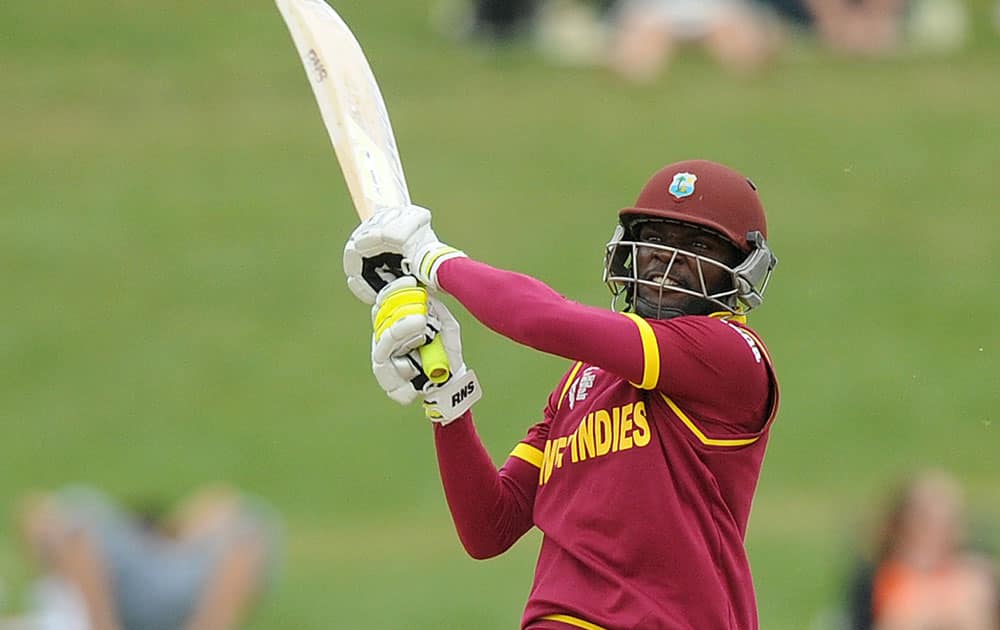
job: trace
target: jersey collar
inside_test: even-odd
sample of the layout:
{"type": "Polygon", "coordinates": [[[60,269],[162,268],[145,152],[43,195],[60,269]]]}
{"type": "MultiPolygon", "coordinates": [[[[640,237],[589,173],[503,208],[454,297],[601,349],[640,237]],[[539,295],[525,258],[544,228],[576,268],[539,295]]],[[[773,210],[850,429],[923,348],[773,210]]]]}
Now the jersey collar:
{"type": "Polygon", "coordinates": [[[709,314],[709,317],[730,321],[734,321],[743,324],[747,324],[747,316],[745,315],[738,314],[728,311],[720,311],[709,314]]]}

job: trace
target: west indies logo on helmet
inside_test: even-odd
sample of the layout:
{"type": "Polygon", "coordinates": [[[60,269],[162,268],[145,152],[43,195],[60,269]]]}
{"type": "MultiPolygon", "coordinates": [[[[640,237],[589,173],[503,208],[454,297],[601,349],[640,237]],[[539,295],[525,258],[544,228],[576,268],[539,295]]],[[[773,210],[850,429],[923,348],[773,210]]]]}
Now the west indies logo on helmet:
{"type": "Polygon", "coordinates": [[[619,211],[619,222],[605,252],[604,280],[612,293],[612,309],[630,310],[646,317],[665,318],[722,311],[736,315],[744,315],[761,304],[768,281],[777,261],[766,242],[767,232],[765,213],[755,185],[745,176],[721,164],[705,160],[689,160],[668,165],[653,174],[641,191],[634,205],[619,211]],[[709,246],[701,247],[700,236],[709,242],[709,246]],[[692,251],[698,245],[702,251],[692,251]]]}

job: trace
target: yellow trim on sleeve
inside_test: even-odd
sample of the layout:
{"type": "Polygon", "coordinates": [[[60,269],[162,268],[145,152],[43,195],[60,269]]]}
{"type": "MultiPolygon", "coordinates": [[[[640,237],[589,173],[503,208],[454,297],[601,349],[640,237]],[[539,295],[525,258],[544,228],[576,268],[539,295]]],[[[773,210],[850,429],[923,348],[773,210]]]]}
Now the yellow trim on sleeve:
{"type": "Polygon", "coordinates": [[[633,320],[639,330],[644,357],[643,374],[642,382],[634,385],[640,389],[651,390],[655,388],[659,381],[660,375],[660,358],[658,344],[653,330],[649,323],[639,316],[633,313],[622,313],[627,317],[633,320]]]}
{"type": "Polygon", "coordinates": [[[677,416],[695,436],[702,443],[709,446],[719,446],[736,447],[751,444],[759,440],[760,436],[749,438],[719,439],[707,437],[694,423],[671,399],[661,392],[661,396],[671,409],[677,416]]]}
{"type": "Polygon", "coordinates": [[[520,459],[540,469],[542,466],[544,455],[541,450],[527,443],[522,442],[517,444],[511,452],[510,456],[520,459]]]}
{"type": "Polygon", "coordinates": [[[557,410],[561,408],[562,402],[567,392],[571,386],[574,378],[581,367],[583,363],[578,361],[571,371],[565,382],[564,386],[560,394],[557,404],[557,410]]]}
{"type": "Polygon", "coordinates": [[[551,614],[540,617],[543,620],[549,620],[561,622],[572,626],[586,630],[605,630],[603,627],[569,615],[561,614],[551,614]]]}

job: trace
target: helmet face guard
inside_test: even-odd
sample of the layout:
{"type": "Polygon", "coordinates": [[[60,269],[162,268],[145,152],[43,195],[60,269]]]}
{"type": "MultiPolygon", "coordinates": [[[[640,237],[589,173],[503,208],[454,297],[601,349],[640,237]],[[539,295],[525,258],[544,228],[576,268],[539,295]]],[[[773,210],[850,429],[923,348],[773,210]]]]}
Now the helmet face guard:
{"type": "MultiPolygon", "coordinates": [[[[671,246],[637,241],[631,233],[620,223],[605,248],[603,281],[612,293],[612,310],[635,309],[638,288],[641,284],[659,290],[657,318],[661,316],[660,305],[665,292],[679,293],[703,299],[725,311],[741,316],[759,306],[777,260],[769,248],[763,235],[758,231],[748,233],[746,237],[751,249],[741,263],[732,267],[711,258],[671,246]],[[642,250],[662,252],[669,262],[659,282],[641,278],[637,263],[638,255],[642,250]],[[694,260],[699,286],[694,289],[668,284],[668,275],[679,258],[694,260]],[[705,279],[705,268],[721,269],[730,280],[721,287],[709,287],[705,279]]],[[[665,313],[672,309],[662,308],[665,313]]]]}

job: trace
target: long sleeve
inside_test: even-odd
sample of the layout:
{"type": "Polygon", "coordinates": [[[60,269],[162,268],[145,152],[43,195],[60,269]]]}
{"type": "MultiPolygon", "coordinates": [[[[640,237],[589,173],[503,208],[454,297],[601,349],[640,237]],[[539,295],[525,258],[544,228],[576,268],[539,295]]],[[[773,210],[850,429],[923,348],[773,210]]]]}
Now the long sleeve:
{"type": "Polygon", "coordinates": [[[485,559],[501,554],[531,528],[534,497],[538,482],[538,469],[512,455],[498,472],[477,433],[470,412],[446,426],[434,425],[434,436],[439,469],[446,498],[459,538],[469,555],[477,559],[485,559]]]}
{"type": "Polygon", "coordinates": [[[643,389],[660,391],[716,424],[724,433],[756,433],[766,422],[777,395],[776,385],[763,344],[749,329],[717,318],[697,316],[657,320],[590,306],[568,300],[537,279],[522,274],[498,269],[466,257],[445,261],[438,272],[438,283],[484,325],[518,343],[558,356],[600,367],[625,379],[643,389]]]}
{"type": "Polygon", "coordinates": [[[567,299],[537,279],[519,273],[501,270],[468,258],[456,258],[443,263],[438,273],[438,280],[444,290],[455,298],[477,319],[487,327],[517,342],[547,353],[573,360],[578,360],[601,366],[634,382],[642,382],[644,365],[642,344],[634,321],[619,313],[578,303],[567,299]]]}

